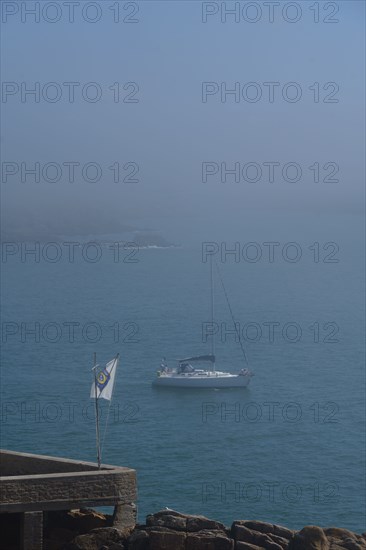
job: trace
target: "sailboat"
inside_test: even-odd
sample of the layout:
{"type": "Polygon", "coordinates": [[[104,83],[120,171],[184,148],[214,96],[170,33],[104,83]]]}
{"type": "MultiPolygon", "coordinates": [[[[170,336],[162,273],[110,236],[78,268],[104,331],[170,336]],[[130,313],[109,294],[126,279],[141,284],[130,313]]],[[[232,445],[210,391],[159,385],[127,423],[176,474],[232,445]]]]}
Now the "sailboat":
{"type": "MultiPolygon", "coordinates": [[[[184,388],[213,388],[215,389],[224,388],[247,387],[253,374],[248,367],[244,367],[236,374],[216,369],[215,344],[214,336],[212,336],[211,347],[211,353],[207,355],[190,356],[183,359],[178,359],[176,367],[169,368],[164,357],[153,383],[154,386],[184,388]],[[191,364],[209,363],[209,368],[197,368],[191,364]]],[[[211,317],[212,327],[214,323],[214,289],[213,266],[212,256],[210,257],[211,317]]],[[[223,281],[220,275],[221,281],[227,303],[231,314],[235,329],[238,330],[236,325],[223,281]]],[[[247,358],[240,338],[240,334],[238,333],[240,345],[246,365],[248,364],[247,358]]]]}

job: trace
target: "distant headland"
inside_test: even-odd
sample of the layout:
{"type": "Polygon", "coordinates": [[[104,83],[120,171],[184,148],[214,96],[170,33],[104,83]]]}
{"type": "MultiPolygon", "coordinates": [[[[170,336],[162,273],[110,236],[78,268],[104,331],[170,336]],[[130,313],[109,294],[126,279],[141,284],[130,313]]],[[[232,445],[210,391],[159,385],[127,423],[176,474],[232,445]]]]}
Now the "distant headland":
{"type": "Polygon", "coordinates": [[[3,232],[1,238],[1,243],[29,243],[34,242],[47,243],[52,242],[60,244],[64,242],[76,242],[81,245],[89,242],[93,242],[102,245],[109,245],[118,244],[127,248],[149,249],[158,248],[176,248],[182,245],[167,240],[160,231],[148,230],[126,230],[118,233],[106,234],[95,233],[67,234],[54,233],[40,230],[34,231],[12,230],[3,232]]]}

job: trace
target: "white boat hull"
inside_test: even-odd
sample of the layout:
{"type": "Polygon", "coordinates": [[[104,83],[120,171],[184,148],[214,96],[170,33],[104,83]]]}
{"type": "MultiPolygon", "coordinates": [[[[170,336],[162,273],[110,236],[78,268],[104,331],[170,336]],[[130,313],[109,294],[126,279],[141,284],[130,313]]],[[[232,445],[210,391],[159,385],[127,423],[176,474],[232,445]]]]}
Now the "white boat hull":
{"type": "Polygon", "coordinates": [[[181,374],[173,373],[162,374],[153,381],[153,385],[163,387],[199,388],[225,388],[246,387],[249,383],[252,376],[250,372],[246,374],[240,375],[218,372],[210,372],[206,374],[184,373],[181,374]]]}

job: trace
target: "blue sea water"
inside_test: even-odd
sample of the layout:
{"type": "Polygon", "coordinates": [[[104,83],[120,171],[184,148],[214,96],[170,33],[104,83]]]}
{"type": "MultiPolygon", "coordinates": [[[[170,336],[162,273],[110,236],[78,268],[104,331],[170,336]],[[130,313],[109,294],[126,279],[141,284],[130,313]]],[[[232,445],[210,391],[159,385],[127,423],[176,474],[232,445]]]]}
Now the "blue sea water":
{"type": "MultiPolygon", "coordinates": [[[[103,452],[103,462],[131,467],[137,470],[139,520],[143,521],[146,514],[167,507],[190,513],[201,513],[229,524],[233,519],[259,519],[298,528],[306,524],[334,525],[362,532],[365,528],[365,439],[364,332],[362,256],[358,244],[350,242],[337,253],[338,263],[323,262],[326,253],[322,249],[318,263],[304,241],[301,260],[290,263],[279,254],[272,263],[264,257],[256,262],[217,257],[236,319],[246,336],[245,347],[254,376],[247,390],[193,390],[187,391],[154,389],[151,384],[163,355],[172,365],[175,358],[210,351],[210,338],[204,343],[201,325],[209,320],[208,264],[202,262],[200,247],[140,250],[130,264],[125,250],[117,263],[106,247],[98,262],[85,261],[77,248],[75,262],[70,262],[65,251],[57,262],[9,257],[3,265],[2,371],[1,446],[10,449],[95,461],[95,432],[92,402],[89,398],[94,350],[102,364],[120,351],[121,359],[103,452]],[[273,338],[269,338],[269,323],[275,323],[273,338]]],[[[215,320],[218,326],[216,347],[217,367],[235,371],[244,366],[240,348],[234,334],[223,331],[233,329],[222,291],[217,283],[215,320]]],[[[102,402],[102,423],[104,427],[108,402],[102,402]]]]}

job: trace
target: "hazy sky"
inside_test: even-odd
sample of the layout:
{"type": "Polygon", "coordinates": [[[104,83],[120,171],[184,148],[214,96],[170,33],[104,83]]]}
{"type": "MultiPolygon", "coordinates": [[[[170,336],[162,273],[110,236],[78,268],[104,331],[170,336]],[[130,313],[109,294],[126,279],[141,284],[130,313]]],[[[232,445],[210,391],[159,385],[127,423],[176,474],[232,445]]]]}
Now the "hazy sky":
{"type": "MultiPolygon", "coordinates": [[[[239,12],[222,23],[221,2],[176,1],[106,2],[80,2],[75,6],[74,23],[70,23],[67,2],[58,2],[60,21],[49,22],[58,15],[53,5],[36,21],[21,9],[34,7],[37,2],[3,2],[2,45],[2,162],[16,164],[3,166],[2,195],[7,214],[4,223],[71,229],[85,220],[97,220],[101,233],[110,230],[109,221],[157,229],[180,241],[225,231],[241,232],[251,219],[261,231],[271,219],[291,228],[294,219],[306,226],[308,219],[331,216],[335,228],[342,212],[357,216],[362,210],[364,179],[364,2],[360,1],[276,3],[273,23],[269,22],[269,5],[264,2],[226,2],[227,9],[239,8],[239,12]],[[41,169],[49,162],[62,166],[62,178],[54,183],[25,174],[21,182],[22,163],[30,168],[38,161],[41,169]],[[285,181],[280,173],[286,163],[298,163],[303,174],[298,182],[285,181]],[[81,168],[88,163],[95,163],[103,170],[99,182],[84,181],[81,168]],[[240,182],[228,173],[226,182],[221,180],[221,162],[229,169],[240,163],[240,182]],[[112,182],[118,162],[121,179],[138,169],[134,177],[138,182],[112,182]],[[244,181],[242,167],[250,162],[248,177],[254,179],[259,164],[263,176],[257,181],[244,181]],[[31,95],[22,96],[22,90],[40,86],[39,103],[31,95]],[[269,163],[276,163],[274,182],[268,182],[269,163]],[[75,82],[75,101],[69,102],[70,86],[63,83],[75,82]],[[202,102],[202,82],[212,83],[203,89],[213,92],[202,102]],[[327,175],[331,180],[334,167],[338,166],[337,182],[322,181],[327,175]],[[219,95],[225,89],[238,88],[240,95],[219,95]],[[201,181],[204,162],[208,172],[218,172],[201,181]],[[100,20],[94,23],[83,20],[81,7],[89,20],[100,14],[100,20]],[[70,181],[70,161],[75,163],[75,182],[70,181]],[[269,102],[269,82],[273,82],[274,102],[269,102]],[[259,90],[263,97],[256,102],[250,101],[259,90]],[[102,95],[98,102],[90,101],[98,90],[102,95]],[[55,93],[61,90],[61,100],[52,102],[55,93]],[[118,83],[121,101],[114,101],[118,83]],[[120,22],[113,22],[116,13],[118,3],[120,22]],[[325,23],[323,19],[339,19],[338,23],[325,23]],[[283,88],[288,82],[296,82],[296,87],[283,88]],[[136,23],[122,22],[122,18],[136,19],[136,23]],[[291,102],[299,92],[302,99],[291,102]],[[298,17],[297,23],[284,20],[298,17]],[[314,21],[319,7],[319,23],[314,21]],[[138,102],[123,102],[124,97],[138,102]]],[[[288,178],[296,178],[295,168],[288,167],[288,178]]],[[[97,174],[91,165],[87,180],[97,174]]],[[[50,179],[56,173],[49,168],[50,179]]]]}

